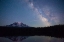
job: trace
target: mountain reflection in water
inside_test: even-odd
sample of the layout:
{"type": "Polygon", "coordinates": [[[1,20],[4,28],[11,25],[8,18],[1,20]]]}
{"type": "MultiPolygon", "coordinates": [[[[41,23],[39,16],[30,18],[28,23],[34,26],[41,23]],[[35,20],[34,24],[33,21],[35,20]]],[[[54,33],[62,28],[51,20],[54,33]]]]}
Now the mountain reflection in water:
{"type": "Polygon", "coordinates": [[[13,41],[10,39],[2,37],[0,37],[0,42],[60,42],[64,42],[64,38],[58,38],[46,36],[31,36],[21,41],[20,40],[20,38],[19,40],[20,36],[16,37],[19,39],[17,41],[13,41]]]}

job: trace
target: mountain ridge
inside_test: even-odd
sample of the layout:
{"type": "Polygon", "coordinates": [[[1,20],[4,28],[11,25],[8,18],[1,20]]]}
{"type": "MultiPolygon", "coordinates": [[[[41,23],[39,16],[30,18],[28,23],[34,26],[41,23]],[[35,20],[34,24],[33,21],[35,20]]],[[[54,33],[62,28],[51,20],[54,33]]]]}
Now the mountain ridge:
{"type": "Polygon", "coordinates": [[[6,27],[29,27],[29,26],[21,22],[15,22],[9,25],[6,25],[6,27]]]}

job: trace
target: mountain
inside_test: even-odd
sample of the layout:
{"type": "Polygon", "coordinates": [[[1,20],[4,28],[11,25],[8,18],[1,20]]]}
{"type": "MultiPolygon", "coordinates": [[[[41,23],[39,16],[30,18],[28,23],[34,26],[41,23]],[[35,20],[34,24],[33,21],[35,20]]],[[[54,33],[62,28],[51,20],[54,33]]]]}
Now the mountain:
{"type": "Polygon", "coordinates": [[[5,26],[10,27],[30,27],[28,25],[24,24],[21,22],[14,22],[13,24],[7,25],[5,26]]]}
{"type": "MultiPolygon", "coordinates": [[[[21,41],[29,37],[30,36],[7,36],[4,38],[8,38],[12,40],[13,41],[21,41]]],[[[9,25],[6,25],[6,27],[30,27],[28,25],[24,24],[21,22],[15,22],[9,25]]]]}

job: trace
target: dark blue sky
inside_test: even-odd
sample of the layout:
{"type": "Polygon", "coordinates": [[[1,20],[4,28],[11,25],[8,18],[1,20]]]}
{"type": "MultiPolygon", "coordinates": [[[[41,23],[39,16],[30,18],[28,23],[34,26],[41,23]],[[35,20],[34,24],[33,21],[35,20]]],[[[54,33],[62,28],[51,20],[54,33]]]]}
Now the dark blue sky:
{"type": "Polygon", "coordinates": [[[30,25],[28,26],[40,27],[53,25],[60,24],[64,24],[64,18],[63,20],[64,16],[64,0],[0,0],[0,25],[2,26],[3,25],[7,25],[11,24],[15,22],[23,22],[25,24],[30,25]]]}

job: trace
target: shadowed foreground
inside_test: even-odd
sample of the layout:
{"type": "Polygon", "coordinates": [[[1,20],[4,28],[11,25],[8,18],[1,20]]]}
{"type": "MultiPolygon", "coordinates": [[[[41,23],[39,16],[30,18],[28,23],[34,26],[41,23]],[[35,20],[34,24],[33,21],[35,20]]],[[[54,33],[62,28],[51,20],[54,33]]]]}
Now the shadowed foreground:
{"type": "Polygon", "coordinates": [[[19,27],[1,27],[0,29],[0,33],[1,35],[0,36],[36,36],[34,35],[40,36],[38,35],[47,36],[56,37],[60,38],[64,38],[64,32],[63,34],[64,30],[64,25],[55,25],[57,26],[44,27],[37,27],[39,28],[31,27],[26,27],[28,28],[24,27],[23,28],[19,27]],[[3,30],[4,30],[4,31],[3,32],[3,30]]]}

